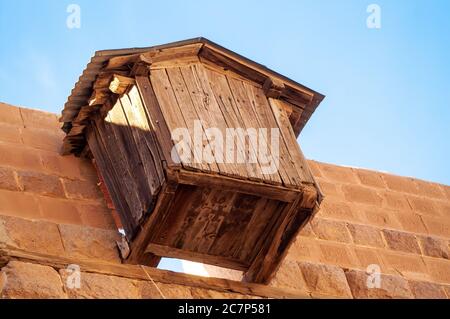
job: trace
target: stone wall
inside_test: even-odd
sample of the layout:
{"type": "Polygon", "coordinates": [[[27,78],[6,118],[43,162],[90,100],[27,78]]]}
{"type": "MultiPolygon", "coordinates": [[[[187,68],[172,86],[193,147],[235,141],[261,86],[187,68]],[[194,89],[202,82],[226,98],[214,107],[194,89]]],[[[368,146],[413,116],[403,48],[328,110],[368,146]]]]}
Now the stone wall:
{"type": "MultiPolygon", "coordinates": [[[[175,274],[154,269],[143,270],[134,266],[122,266],[115,243],[119,238],[114,220],[99,190],[97,177],[91,162],[73,157],[61,157],[58,152],[63,136],[55,114],[15,107],[0,103],[0,296],[6,298],[160,298],[165,297],[194,298],[246,298],[252,296],[279,298],[283,297],[390,298],[394,297],[415,298],[450,298],[450,271],[449,250],[450,228],[450,187],[433,183],[366,170],[338,166],[310,161],[313,172],[326,196],[320,211],[312,222],[303,229],[289,251],[286,259],[268,288],[229,280],[211,279],[175,274]],[[68,264],[78,264],[81,268],[81,289],[67,289],[67,269],[68,264]],[[367,284],[367,267],[372,264],[378,265],[381,272],[381,288],[368,289],[367,284]]],[[[207,266],[210,275],[239,280],[239,272],[207,266]]]]}
{"type": "Polygon", "coordinates": [[[91,162],[71,156],[60,157],[59,150],[63,137],[56,115],[39,111],[15,107],[0,102],[0,298],[254,298],[311,297],[306,295],[255,285],[246,285],[226,280],[203,278],[145,267],[122,264],[115,244],[120,238],[114,218],[103,197],[96,172],[91,162]],[[67,278],[72,272],[68,265],[79,265],[80,288],[68,286],[67,278]]]}
{"type": "MultiPolygon", "coordinates": [[[[320,210],[312,222],[303,229],[290,249],[285,260],[270,285],[277,287],[284,287],[312,294],[320,293],[337,297],[353,298],[450,298],[450,262],[449,258],[450,230],[450,187],[406,177],[401,177],[373,171],[344,167],[309,161],[311,168],[325,195],[325,199],[320,210]],[[374,269],[368,265],[378,265],[381,272],[381,287],[369,289],[367,285],[368,274],[374,269]]],[[[205,266],[211,275],[218,275],[236,279],[240,277],[236,273],[215,267],[205,266]]]]}

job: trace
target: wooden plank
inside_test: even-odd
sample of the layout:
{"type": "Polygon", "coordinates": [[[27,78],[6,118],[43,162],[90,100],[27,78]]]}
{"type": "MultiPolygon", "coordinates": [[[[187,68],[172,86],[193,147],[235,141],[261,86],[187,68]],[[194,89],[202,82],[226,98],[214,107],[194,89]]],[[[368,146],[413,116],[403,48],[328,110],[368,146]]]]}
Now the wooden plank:
{"type": "Polygon", "coordinates": [[[119,99],[121,106],[134,140],[135,148],[129,156],[136,157],[142,165],[144,177],[146,178],[150,191],[148,195],[155,196],[159,191],[163,180],[160,180],[157,167],[161,165],[159,157],[155,158],[148,146],[144,135],[151,134],[146,123],[147,119],[137,118],[133,110],[134,108],[127,93],[119,99]]]}
{"type": "Polygon", "coordinates": [[[201,187],[181,185],[180,189],[185,192],[178,194],[176,199],[178,200],[176,204],[177,210],[171,217],[169,216],[167,220],[172,221],[177,218],[177,222],[172,224],[170,228],[172,240],[170,245],[173,247],[182,249],[185,245],[187,240],[189,240],[186,235],[189,229],[194,223],[198,215],[198,211],[202,205],[202,204],[208,197],[212,190],[203,188],[201,187]]]}
{"type": "Polygon", "coordinates": [[[246,282],[254,282],[268,284],[273,277],[287,253],[290,246],[302,227],[307,221],[313,210],[312,208],[304,208],[304,204],[316,199],[316,193],[312,192],[304,192],[302,196],[298,198],[295,202],[285,206],[280,217],[275,222],[269,232],[268,236],[271,240],[266,242],[254,259],[251,266],[244,275],[243,280],[246,282]],[[312,196],[315,198],[308,198],[312,196]]]}
{"type": "Polygon", "coordinates": [[[173,68],[171,69],[165,70],[172,87],[177,100],[180,113],[183,117],[192,140],[192,150],[193,154],[192,163],[194,168],[197,168],[205,172],[211,172],[219,173],[219,169],[216,162],[209,164],[202,160],[203,150],[207,143],[203,138],[204,128],[199,118],[190,96],[182,75],[179,68],[173,68]],[[200,128],[200,136],[195,136],[195,126],[196,120],[198,125],[200,128]],[[194,143],[199,142],[198,148],[194,143]],[[196,140],[200,139],[200,141],[196,140]]]}
{"type": "Polygon", "coordinates": [[[107,121],[98,120],[96,124],[99,129],[100,135],[106,145],[106,151],[109,157],[113,160],[112,164],[114,167],[125,188],[124,192],[128,192],[129,200],[131,208],[130,215],[125,215],[124,218],[132,218],[139,222],[145,214],[150,205],[145,198],[150,192],[141,168],[137,159],[131,156],[130,148],[132,139],[131,133],[126,125],[119,122],[124,120],[122,111],[117,103],[116,106],[108,116],[114,118],[107,121]]]}
{"type": "Polygon", "coordinates": [[[266,97],[262,95],[261,89],[255,87],[251,87],[253,97],[255,101],[255,113],[257,113],[258,118],[269,127],[274,127],[280,129],[279,153],[280,159],[280,168],[279,172],[285,186],[290,187],[297,187],[302,184],[303,181],[301,177],[297,172],[294,161],[292,158],[284,137],[281,133],[281,130],[275,118],[270,105],[266,97]]]}
{"type": "Polygon", "coordinates": [[[133,54],[111,57],[106,65],[105,70],[111,70],[120,69],[126,66],[143,60],[150,64],[161,65],[165,62],[169,62],[172,60],[184,60],[190,58],[192,59],[197,56],[199,51],[203,45],[202,43],[194,43],[192,44],[184,45],[176,47],[172,47],[159,49],[152,49],[144,52],[133,54]]]}
{"type": "MultiPolygon", "coordinates": [[[[204,129],[218,127],[223,127],[225,123],[217,123],[217,113],[217,106],[214,111],[210,110],[211,107],[215,107],[217,105],[210,102],[210,97],[206,95],[196,73],[194,66],[180,68],[183,78],[188,90],[199,120],[201,121],[204,129]]],[[[232,167],[220,161],[216,160],[217,166],[220,174],[231,176],[235,176],[239,173],[232,167]]],[[[215,140],[207,135],[207,141],[212,146],[215,140]]],[[[214,150],[211,151],[212,155],[215,156],[214,150]]]]}
{"type": "MultiPolygon", "coordinates": [[[[228,192],[221,189],[214,189],[210,191],[207,190],[208,194],[200,204],[196,213],[196,217],[191,226],[187,229],[186,238],[183,249],[207,254],[207,253],[211,253],[210,249],[212,245],[216,243],[217,236],[222,228],[224,220],[229,216],[233,206],[234,198],[236,193],[232,192],[228,192]]],[[[216,254],[212,253],[212,255],[218,255],[225,256],[220,252],[216,254]]],[[[235,237],[240,233],[234,233],[235,237]]]]}
{"type": "Polygon", "coordinates": [[[235,246],[233,253],[233,257],[250,263],[256,256],[266,241],[270,240],[269,235],[270,227],[279,216],[281,209],[288,203],[265,198],[259,201],[258,201],[251,219],[244,230],[241,242],[235,246]]]}
{"type": "Polygon", "coordinates": [[[261,165],[268,166],[272,169],[274,164],[276,171],[277,172],[272,174],[279,183],[283,183],[287,186],[291,186],[292,184],[289,171],[286,171],[285,162],[282,157],[283,153],[282,142],[282,136],[280,136],[276,139],[273,138],[272,133],[273,128],[279,134],[279,128],[275,121],[271,120],[273,118],[271,110],[263,93],[262,89],[243,82],[244,87],[251,105],[253,108],[253,112],[260,128],[265,128],[267,132],[260,135],[259,138],[263,137],[262,141],[259,141],[259,145],[260,159],[265,156],[261,154],[264,149],[268,151],[265,157],[268,162],[261,163],[261,165]],[[275,140],[275,145],[272,145],[273,140],[275,140]],[[263,146],[261,146],[261,142],[264,142],[263,146]]]}
{"type": "Polygon", "coordinates": [[[191,57],[196,57],[203,46],[203,43],[192,43],[194,44],[183,45],[183,46],[167,48],[156,50],[152,50],[148,52],[143,53],[142,56],[145,60],[152,64],[157,64],[155,63],[171,60],[176,60],[183,59],[191,57]]]}
{"type": "Polygon", "coordinates": [[[155,130],[147,113],[140,95],[137,86],[132,86],[127,95],[129,97],[131,105],[131,110],[135,116],[131,117],[136,119],[136,124],[131,120],[134,126],[138,127],[144,132],[143,136],[148,149],[150,150],[157,173],[157,175],[161,186],[165,178],[162,163],[163,155],[159,144],[156,135],[155,130]]]}
{"type": "Polygon", "coordinates": [[[200,202],[202,189],[198,187],[190,185],[178,185],[176,194],[173,199],[172,209],[165,219],[165,225],[153,239],[153,243],[179,248],[183,247],[184,241],[184,236],[178,236],[183,233],[180,230],[189,226],[184,226],[189,219],[189,215],[191,211],[192,204],[200,202]]]}
{"type": "Polygon", "coordinates": [[[232,258],[236,249],[244,239],[243,236],[245,230],[252,217],[255,212],[255,208],[260,200],[262,201],[261,197],[245,194],[237,194],[231,204],[231,209],[223,221],[209,252],[211,254],[232,258]]]}
{"type": "Polygon", "coordinates": [[[115,207],[120,213],[121,221],[125,229],[127,236],[131,236],[138,225],[136,220],[129,218],[125,218],[125,214],[130,214],[131,208],[128,202],[129,199],[123,196],[124,187],[120,187],[120,182],[116,173],[116,167],[114,166],[107,153],[98,131],[93,123],[87,130],[87,138],[89,146],[95,158],[96,164],[100,169],[102,176],[115,207]]]}
{"type": "Polygon", "coordinates": [[[143,209],[142,214],[147,212],[146,208],[149,203],[149,195],[153,194],[158,188],[156,183],[153,178],[149,181],[147,176],[146,176],[144,164],[139,155],[139,147],[136,143],[133,135],[133,131],[128,121],[121,101],[127,102],[127,99],[119,99],[114,107],[109,111],[104,123],[105,127],[116,136],[112,143],[115,143],[116,150],[120,153],[112,153],[112,155],[120,158],[129,175],[133,180],[136,187],[135,190],[141,200],[143,209]]]}
{"type": "MultiPolygon", "coordinates": [[[[260,128],[251,104],[248,97],[247,93],[242,81],[237,80],[232,78],[227,78],[238,111],[241,117],[243,126],[246,130],[251,129],[255,129],[257,133],[257,129],[260,128]]],[[[270,174],[266,174],[264,173],[258,158],[258,142],[250,138],[249,141],[249,149],[256,157],[256,163],[258,169],[261,173],[265,182],[276,185],[281,185],[281,179],[277,176],[270,174]]]]}
{"type": "MultiPolygon", "coordinates": [[[[175,130],[187,128],[188,126],[181,112],[171,84],[166,72],[165,69],[152,71],[150,77],[162,112],[170,130],[173,143],[176,145],[179,142],[172,138],[178,138],[172,134],[174,134],[175,130]]],[[[182,156],[184,154],[178,154],[183,167],[192,169],[201,170],[202,166],[199,164],[191,160],[193,158],[192,147],[190,147],[188,156],[187,158],[182,156]]]]}
{"type": "Polygon", "coordinates": [[[116,74],[114,74],[110,83],[109,84],[109,90],[114,93],[117,94],[121,95],[125,93],[129,86],[136,84],[134,78],[131,78],[123,76],[116,74]]]}
{"type": "Polygon", "coordinates": [[[0,259],[2,263],[6,265],[9,261],[15,260],[49,266],[58,269],[66,269],[67,265],[74,264],[79,265],[82,272],[95,273],[151,282],[149,274],[153,281],[160,283],[173,284],[220,291],[225,293],[229,292],[239,293],[245,296],[252,295],[273,298],[311,298],[311,294],[285,288],[277,288],[269,286],[250,283],[243,283],[220,278],[216,278],[197,276],[153,268],[140,265],[134,265],[114,263],[100,260],[95,260],[79,258],[75,259],[64,256],[57,256],[46,254],[27,251],[16,247],[5,246],[0,247],[0,259]]]}
{"type": "Polygon", "coordinates": [[[272,185],[245,180],[233,178],[225,176],[219,176],[195,172],[191,172],[184,170],[167,170],[167,178],[181,184],[192,185],[203,187],[217,188],[219,189],[233,191],[278,200],[286,202],[292,202],[301,194],[301,190],[287,188],[280,186],[272,185]]]}
{"type": "Polygon", "coordinates": [[[304,182],[315,184],[315,181],[310,171],[303,154],[297,141],[291,126],[288,118],[283,108],[281,100],[271,99],[270,97],[269,102],[276,120],[280,128],[282,136],[286,142],[290,154],[299,176],[302,180],[304,182]]]}
{"type": "Polygon", "coordinates": [[[225,258],[221,256],[215,256],[196,252],[188,251],[171,247],[161,245],[153,244],[149,244],[147,248],[147,252],[150,252],[156,255],[164,257],[175,258],[197,262],[207,264],[243,271],[247,270],[248,265],[244,264],[238,260],[234,260],[229,258],[225,258]]]}
{"type": "MultiPolygon", "coordinates": [[[[240,115],[234,102],[234,99],[229,87],[227,79],[225,75],[215,71],[205,68],[205,74],[209,81],[212,91],[226,121],[228,129],[229,128],[239,129],[243,127],[239,118],[240,115]]],[[[225,140],[231,145],[226,144],[229,148],[233,145],[234,149],[227,152],[234,153],[234,158],[240,171],[240,174],[252,180],[262,180],[262,175],[256,164],[247,162],[246,145],[245,137],[238,134],[233,139],[233,144],[229,140],[225,140]],[[240,164],[238,159],[243,159],[244,163],[240,164]]]]}
{"type": "MultiPolygon", "coordinates": [[[[217,102],[214,94],[211,88],[204,66],[201,64],[197,64],[190,67],[193,71],[194,77],[196,80],[201,93],[202,91],[205,98],[203,100],[205,106],[209,113],[214,124],[215,125],[211,127],[217,128],[222,134],[223,141],[223,146],[225,143],[226,131],[230,123],[227,123],[226,119],[223,114],[217,102]]],[[[227,169],[228,175],[236,177],[245,178],[247,177],[245,170],[239,169],[239,165],[235,163],[225,163],[225,152],[222,147],[222,160],[225,164],[224,165],[227,169]]]]}
{"type": "Polygon", "coordinates": [[[189,66],[196,63],[199,63],[200,61],[199,57],[196,55],[191,55],[193,56],[188,55],[188,56],[181,57],[177,58],[177,59],[153,62],[150,66],[150,70],[163,69],[178,68],[184,66],[189,66]]]}
{"type": "Polygon", "coordinates": [[[140,224],[140,230],[130,244],[130,254],[124,262],[131,264],[142,264],[142,260],[145,259],[146,248],[150,242],[154,240],[158,233],[164,225],[164,221],[173,204],[176,188],[169,180],[163,186],[158,198],[152,214],[140,224]]]}
{"type": "MultiPolygon", "coordinates": [[[[109,148],[109,143],[104,142],[109,138],[105,135],[105,129],[101,123],[104,120],[97,120],[92,126],[92,137],[89,141],[90,148],[94,155],[97,164],[101,170],[111,196],[115,206],[120,215],[123,226],[124,225],[127,237],[131,238],[135,232],[139,224],[139,219],[134,215],[133,211],[139,209],[139,201],[136,193],[134,191],[134,184],[127,175],[128,171],[123,167],[117,157],[111,157],[109,152],[113,151],[115,148],[109,148]]],[[[112,135],[112,132],[108,134],[112,135]]]]}
{"type": "Polygon", "coordinates": [[[225,69],[230,70],[248,79],[257,83],[263,84],[268,77],[251,67],[249,67],[239,61],[227,56],[211,47],[206,44],[202,49],[199,54],[201,61],[205,63],[211,63],[214,65],[219,66],[225,69]]]}
{"type": "Polygon", "coordinates": [[[144,103],[145,108],[148,113],[148,117],[157,137],[161,151],[163,155],[163,159],[169,167],[180,167],[178,160],[174,161],[171,154],[173,143],[171,138],[171,134],[156,97],[151,83],[148,77],[142,76],[136,76],[136,82],[140,92],[141,98],[144,103]]]}

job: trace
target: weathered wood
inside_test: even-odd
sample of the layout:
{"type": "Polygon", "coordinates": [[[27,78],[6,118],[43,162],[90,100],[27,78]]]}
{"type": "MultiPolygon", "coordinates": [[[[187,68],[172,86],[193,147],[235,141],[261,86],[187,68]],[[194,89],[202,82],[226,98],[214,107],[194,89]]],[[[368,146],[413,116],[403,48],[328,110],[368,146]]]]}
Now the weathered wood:
{"type": "Polygon", "coordinates": [[[299,207],[302,198],[298,198],[298,200],[293,203],[286,205],[280,217],[274,223],[269,232],[268,237],[271,241],[267,241],[253,261],[252,265],[249,268],[244,275],[243,280],[247,282],[254,282],[268,284],[275,274],[281,263],[287,253],[289,247],[292,243],[302,224],[308,217],[312,210],[306,210],[299,207]]]}
{"type": "Polygon", "coordinates": [[[129,118],[130,124],[132,126],[138,128],[138,132],[143,138],[147,147],[151,154],[151,157],[155,166],[156,172],[161,186],[165,178],[162,164],[163,156],[161,149],[156,136],[154,126],[153,128],[149,118],[138,90],[137,86],[133,86],[129,91],[127,95],[130,100],[130,110],[132,114],[129,118]]]}
{"type": "Polygon", "coordinates": [[[109,84],[109,90],[114,93],[117,94],[121,95],[125,93],[129,87],[130,86],[135,84],[135,79],[115,74],[112,78],[111,82],[109,84]]]}
{"type": "MultiPolygon", "coordinates": [[[[246,89],[243,82],[232,78],[229,78],[228,80],[230,87],[232,93],[239,113],[241,117],[243,125],[246,130],[254,130],[256,133],[260,127],[257,121],[257,118],[249,99],[246,89]]],[[[258,155],[259,151],[258,150],[258,142],[250,138],[249,141],[249,146],[250,150],[256,158],[257,167],[263,176],[265,182],[277,185],[282,185],[281,180],[278,174],[271,174],[265,173],[262,167],[261,159],[258,155]]]]}
{"type": "Polygon", "coordinates": [[[215,290],[222,292],[239,293],[245,295],[252,295],[270,298],[311,298],[310,294],[289,289],[283,288],[284,289],[251,283],[243,283],[224,279],[196,276],[164,270],[138,265],[118,264],[100,260],[95,260],[79,258],[75,259],[65,257],[26,251],[13,247],[5,246],[7,247],[0,247],[0,261],[3,266],[10,261],[15,260],[49,266],[58,269],[66,269],[68,265],[73,264],[79,265],[82,272],[87,272],[120,277],[144,281],[154,281],[158,283],[175,284],[192,287],[215,290]]]}
{"type": "Polygon", "coordinates": [[[148,77],[140,76],[136,76],[136,82],[146,109],[149,115],[148,119],[149,119],[157,137],[164,161],[166,162],[168,166],[175,167],[180,166],[178,158],[174,162],[171,151],[174,145],[171,138],[171,134],[161,110],[151,84],[148,77]]]}
{"type": "Polygon", "coordinates": [[[280,128],[281,133],[286,143],[287,147],[291,149],[290,154],[298,174],[302,180],[311,183],[315,183],[314,179],[311,173],[301,150],[297,142],[288,118],[280,101],[275,99],[269,99],[270,104],[276,120],[280,128]]]}
{"type": "Polygon", "coordinates": [[[168,180],[162,187],[162,189],[159,195],[154,209],[151,215],[141,223],[141,227],[140,231],[133,240],[130,245],[131,250],[130,255],[125,262],[132,264],[139,264],[146,252],[146,248],[151,241],[154,241],[157,234],[162,227],[163,229],[164,221],[173,204],[173,200],[175,196],[177,186],[168,180]]]}
{"type": "Polygon", "coordinates": [[[124,217],[128,214],[132,216],[131,210],[133,206],[128,202],[135,199],[134,194],[130,197],[128,197],[124,194],[125,190],[123,186],[124,182],[120,180],[120,174],[117,172],[121,169],[112,163],[114,163],[109,156],[104,144],[95,125],[91,125],[88,129],[87,136],[89,146],[95,158],[97,167],[100,169],[102,178],[105,182],[115,207],[121,212],[121,221],[127,233],[128,238],[133,235],[133,231],[138,227],[136,220],[124,217]]]}
{"type": "Polygon", "coordinates": [[[203,42],[146,51],[136,50],[134,54],[101,61],[107,64],[94,82],[91,101],[81,108],[72,122],[65,124],[71,145],[66,151],[82,152],[85,135],[89,140],[89,145],[110,193],[114,207],[120,214],[130,245],[130,253],[125,262],[157,266],[161,256],[191,260],[245,271],[245,280],[268,283],[281,263],[289,246],[300,229],[312,216],[321,198],[320,190],[313,177],[296,139],[296,135],[312,113],[308,106],[318,101],[314,91],[297,86],[283,78],[226,51],[203,42]],[[188,132],[190,145],[184,149],[176,148],[180,136],[175,135],[178,128],[188,132]],[[213,129],[222,134],[226,148],[214,148],[218,138],[211,133],[213,129]],[[229,129],[242,130],[227,141],[229,129]],[[209,149],[213,161],[208,163],[203,156],[209,149]],[[238,152],[233,159],[225,156],[234,150],[238,152]],[[191,155],[184,158],[182,152],[191,155]],[[253,155],[254,163],[249,162],[253,155]]]}
{"type": "MultiPolygon", "coordinates": [[[[207,77],[220,109],[227,124],[228,128],[238,129],[242,129],[242,125],[239,117],[240,115],[234,102],[234,99],[229,87],[227,79],[225,75],[215,71],[205,68],[205,76],[207,77]]],[[[247,177],[252,180],[261,180],[262,176],[255,164],[247,162],[248,155],[246,152],[246,138],[240,134],[236,134],[233,138],[233,144],[227,144],[227,152],[234,153],[233,160],[236,161],[239,172],[242,177],[247,177]],[[243,160],[245,163],[239,163],[239,160],[243,160]],[[229,149],[234,146],[233,150],[229,149]]],[[[226,143],[231,143],[228,139],[226,143]]]]}
{"type": "MultiPolygon", "coordinates": [[[[131,143],[134,141],[135,148],[129,156],[134,157],[141,163],[145,180],[143,182],[147,184],[150,190],[150,195],[155,196],[158,192],[164,179],[162,172],[161,161],[159,157],[153,158],[157,154],[157,150],[152,150],[148,148],[147,139],[145,136],[151,134],[145,124],[146,120],[135,116],[138,115],[133,112],[133,107],[128,95],[124,95],[119,99],[127,124],[131,131],[133,140],[129,141],[131,143]]],[[[154,149],[157,145],[152,145],[154,149]]],[[[139,173],[139,171],[135,171],[135,173],[139,173]]]]}
{"type": "Polygon", "coordinates": [[[219,171],[217,163],[206,163],[202,157],[203,149],[206,145],[206,141],[204,141],[203,136],[200,136],[201,140],[201,148],[194,145],[199,137],[195,135],[195,122],[201,129],[200,133],[204,134],[204,128],[201,122],[198,120],[198,116],[180,70],[177,68],[174,68],[166,70],[168,78],[173,89],[177,101],[178,109],[183,118],[189,133],[192,142],[191,147],[191,163],[187,163],[184,165],[196,169],[208,172],[214,172],[218,173],[219,171]]]}
{"type": "Polygon", "coordinates": [[[229,213],[224,216],[224,220],[222,220],[221,225],[214,239],[214,241],[209,253],[213,255],[220,255],[226,257],[233,258],[234,252],[237,246],[241,246],[241,242],[245,240],[242,235],[244,232],[253,215],[260,213],[254,210],[259,201],[264,201],[261,198],[253,195],[241,194],[237,194],[234,198],[234,200],[230,200],[228,204],[229,208],[229,213]]]}
{"type": "Polygon", "coordinates": [[[196,172],[191,172],[183,170],[167,170],[167,178],[181,184],[200,186],[198,187],[214,187],[226,190],[240,192],[245,194],[254,195],[286,202],[292,202],[301,194],[302,190],[298,190],[284,187],[259,183],[248,180],[237,179],[225,176],[217,176],[196,172]]]}

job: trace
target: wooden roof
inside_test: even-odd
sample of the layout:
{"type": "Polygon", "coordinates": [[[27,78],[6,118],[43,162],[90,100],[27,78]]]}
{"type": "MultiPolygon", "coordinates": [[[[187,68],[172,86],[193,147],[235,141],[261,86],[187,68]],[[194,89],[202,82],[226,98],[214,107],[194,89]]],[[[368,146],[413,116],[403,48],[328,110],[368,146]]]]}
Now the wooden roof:
{"type": "MultiPolygon", "coordinates": [[[[264,86],[267,96],[282,98],[300,109],[299,118],[295,119],[294,130],[297,137],[325,95],[323,95],[300,84],[262,65],[240,55],[204,38],[200,37],[161,45],[143,48],[133,48],[97,51],[88,64],[77,82],[66,102],[59,122],[64,122],[63,129],[69,136],[65,140],[65,144],[71,143],[71,138],[79,138],[80,126],[75,133],[72,127],[82,109],[92,104],[91,100],[95,91],[94,85],[101,75],[108,71],[113,71],[125,67],[129,70],[133,70],[133,65],[144,59],[157,60],[159,55],[164,55],[164,60],[176,60],[180,58],[179,52],[188,47],[197,46],[196,54],[203,60],[216,65],[224,69],[232,71],[264,86]],[[172,52],[176,53],[164,54],[164,52],[172,52]]],[[[79,149],[80,141],[76,141],[79,149]]],[[[66,150],[71,148],[66,145],[66,150]]]]}

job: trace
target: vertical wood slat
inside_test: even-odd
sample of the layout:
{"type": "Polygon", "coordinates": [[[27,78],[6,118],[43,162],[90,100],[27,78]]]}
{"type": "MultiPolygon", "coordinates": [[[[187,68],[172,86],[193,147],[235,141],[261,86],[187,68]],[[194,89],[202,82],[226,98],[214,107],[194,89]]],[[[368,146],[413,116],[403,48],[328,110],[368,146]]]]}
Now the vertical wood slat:
{"type": "Polygon", "coordinates": [[[163,184],[165,179],[162,162],[163,156],[158,143],[155,133],[155,129],[152,127],[151,122],[143,105],[137,86],[133,86],[129,91],[127,95],[130,101],[130,108],[132,115],[130,120],[133,126],[140,128],[139,132],[151,154],[151,157],[153,161],[159,181],[159,188],[163,184]]]}
{"type": "MultiPolygon", "coordinates": [[[[179,68],[182,75],[185,84],[188,90],[195,110],[198,118],[202,123],[205,129],[209,127],[214,127],[216,126],[207,107],[206,100],[205,102],[206,97],[203,92],[199,83],[194,73],[193,66],[185,66],[179,68]]],[[[220,174],[227,175],[232,175],[232,173],[227,167],[224,163],[217,163],[217,168],[220,174]]],[[[207,137],[207,142],[209,143],[213,142],[213,138],[207,137]]],[[[215,156],[214,152],[211,153],[215,156]]]]}
{"type": "Polygon", "coordinates": [[[130,101],[128,95],[125,94],[117,101],[121,103],[115,107],[120,107],[128,128],[132,134],[128,134],[128,144],[130,148],[127,153],[127,157],[134,158],[137,166],[133,173],[138,174],[142,174],[142,177],[137,177],[141,182],[138,186],[143,188],[145,192],[149,191],[149,195],[154,197],[160,189],[161,182],[159,179],[153,156],[147,147],[143,134],[152,134],[148,131],[144,131],[140,126],[139,121],[135,119],[130,101]]]}
{"type": "MultiPolygon", "coordinates": [[[[238,113],[234,100],[225,75],[209,69],[210,68],[205,68],[205,74],[208,79],[216,100],[220,108],[229,128],[243,128],[238,113]]],[[[240,164],[238,163],[239,170],[243,177],[246,177],[251,180],[262,180],[262,175],[258,167],[254,164],[250,163],[246,160],[247,156],[246,151],[246,143],[245,136],[238,135],[233,138],[233,145],[235,154],[234,158],[240,157],[244,159],[245,163],[240,164]]]]}
{"type": "Polygon", "coordinates": [[[202,123],[199,121],[202,135],[200,135],[202,148],[200,149],[195,145],[197,136],[194,135],[194,121],[198,121],[198,116],[181,73],[180,68],[171,68],[165,70],[177,100],[177,105],[173,105],[178,108],[178,110],[184,119],[192,141],[191,148],[192,146],[192,157],[193,155],[191,166],[206,172],[210,172],[219,173],[217,163],[207,163],[203,160],[199,163],[195,162],[195,158],[202,159],[203,147],[207,145],[203,138],[204,130],[202,123]]]}
{"type": "Polygon", "coordinates": [[[115,140],[111,139],[111,144],[115,146],[117,151],[114,155],[120,160],[124,170],[124,174],[126,171],[126,178],[130,180],[129,185],[133,187],[132,190],[138,197],[138,203],[135,204],[140,208],[134,211],[135,217],[140,221],[152,206],[152,193],[147,180],[142,162],[139,157],[138,148],[134,141],[133,135],[129,126],[119,99],[109,112],[105,121],[102,123],[107,131],[115,135],[115,140]]]}
{"type": "Polygon", "coordinates": [[[196,219],[186,233],[186,238],[188,239],[183,247],[184,249],[207,254],[210,250],[211,246],[216,243],[215,240],[222,226],[224,221],[230,213],[234,203],[235,193],[217,189],[211,191],[203,204],[199,210],[196,219]]]}
{"type": "Polygon", "coordinates": [[[268,100],[263,94],[262,90],[252,87],[253,92],[252,92],[256,102],[256,107],[258,111],[258,116],[263,120],[261,121],[266,122],[269,127],[277,127],[280,131],[279,149],[280,163],[280,175],[286,187],[297,187],[302,184],[303,181],[301,177],[295,167],[295,162],[291,154],[292,151],[295,151],[295,148],[290,148],[280,128],[278,123],[275,118],[272,110],[268,100]]]}
{"type": "Polygon", "coordinates": [[[286,113],[282,105],[282,101],[271,98],[269,98],[269,102],[274,115],[277,122],[279,126],[284,139],[286,141],[288,149],[291,149],[290,153],[293,160],[293,164],[297,170],[298,174],[303,182],[314,184],[314,179],[311,172],[310,173],[309,167],[297,141],[293,131],[286,113]]]}
{"type": "MultiPolygon", "coordinates": [[[[96,140],[88,140],[89,143],[93,145],[92,151],[97,161],[98,166],[104,170],[112,172],[110,177],[114,186],[109,189],[112,194],[115,189],[118,196],[113,197],[114,204],[121,214],[122,222],[126,228],[127,236],[132,236],[138,227],[140,218],[139,213],[143,209],[140,205],[140,200],[137,194],[135,183],[129,173],[128,169],[121,158],[120,151],[116,148],[116,143],[112,137],[113,133],[104,127],[104,120],[96,120],[92,126],[95,133],[96,140]],[[97,140],[99,148],[96,148],[95,142],[97,140]],[[127,203],[127,207],[123,207],[123,203],[127,203]],[[122,204],[122,212],[119,210],[122,204]],[[110,154],[115,154],[115,156],[110,156],[110,154]]],[[[104,179],[108,180],[107,175],[104,179]]]]}
{"type": "Polygon", "coordinates": [[[109,158],[108,153],[100,137],[97,129],[93,123],[88,129],[86,134],[90,149],[94,156],[96,163],[102,173],[102,177],[107,187],[114,205],[116,209],[123,213],[121,215],[121,221],[127,233],[127,236],[131,236],[138,225],[137,225],[136,221],[131,218],[124,218],[123,214],[131,214],[131,208],[123,193],[123,187],[120,187],[120,182],[116,173],[115,174],[116,169],[109,158]]]}
{"type": "Polygon", "coordinates": [[[295,202],[285,206],[280,216],[271,227],[267,238],[271,240],[264,245],[254,259],[252,264],[244,274],[243,280],[246,282],[256,282],[268,284],[274,275],[282,260],[287,252],[287,250],[280,249],[288,242],[293,240],[293,231],[296,231],[293,226],[294,222],[296,222],[299,216],[297,212],[299,208],[298,205],[302,198],[298,198],[295,202]]]}
{"type": "MultiPolygon", "coordinates": [[[[245,129],[253,128],[257,129],[259,127],[254,113],[242,81],[231,77],[227,77],[229,85],[240,115],[245,129]]],[[[275,176],[271,174],[264,174],[258,159],[257,160],[257,166],[259,170],[263,176],[264,181],[269,182],[275,184],[281,184],[281,181],[278,175],[275,176]]],[[[250,139],[249,146],[256,155],[258,154],[258,143],[250,139]]]]}
{"type": "Polygon", "coordinates": [[[225,216],[225,220],[223,221],[212,246],[208,253],[228,257],[232,257],[236,246],[240,246],[241,240],[246,240],[243,236],[246,227],[251,219],[253,214],[258,213],[254,210],[261,198],[256,196],[238,193],[232,202],[229,213],[225,216]]]}
{"type": "MultiPolygon", "coordinates": [[[[271,128],[279,129],[275,121],[271,121],[271,111],[263,91],[261,88],[257,88],[253,85],[243,82],[244,87],[246,91],[256,119],[259,127],[267,129],[267,136],[263,141],[269,150],[269,160],[274,161],[271,137],[271,128]]],[[[278,153],[278,164],[276,176],[276,181],[282,182],[286,185],[292,185],[292,180],[295,176],[290,177],[293,172],[287,171],[290,165],[284,160],[287,155],[285,149],[281,147],[284,142],[282,136],[279,136],[278,143],[278,153]]]]}
{"type": "MultiPolygon", "coordinates": [[[[226,130],[230,123],[227,123],[226,119],[223,114],[212,90],[205,71],[205,67],[201,64],[196,64],[191,67],[197,83],[198,83],[200,92],[203,92],[204,99],[203,100],[206,109],[209,113],[211,117],[212,121],[214,125],[210,126],[218,129],[222,132],[223,140],[225,140],[226,134],[226,130]]],[[[240,168],[238,164],[234,162],[224,164],[228,175],[235,177],[241,178],[246,176],[245,171],[240,168]]],[[[225,161],[225,152],[223,152],[223,161],[225,161]]]]}
{"type": "Polygon", "coordinates": [[[164,160],[169,167],[180,167],[178,159],[174,161],[171,154],[173,145],[174,145],[171,138],[171,134],[158,102],[151,83],[147,76],[136,76],[136,82],[145,108],[148,113],[148,118],[155,132],[155,134],[159,142],[159,146],[164,160]]]}
{"type": "Polygon", "coordinates": [[[267,239],[271,226],[276,220],[279,217],[280,211],[287,203],[263,198],[263,199],[259,201],[252,216],[243,233],[242,239],[239,245],[236,246],[233,252],[233,257],[243,261],[250,261],[254,259],[267,239]]]}
{"type": "MultiPolygon", "coordinates": [[[[172,133],[175,129],[187,127],[186,123],[179,110],[177,101],[171,85],[166,73],[165,69],[161,69],[157,70],[152,70],[150,77],[151,83],[153,87],[155,95],[166,123],[171,134],[172,146],[175,142],[172,138],[172,133]]],[[[180,161],[183,167],[193,167],[189,163],[185,162],[181,156],[180,161]]]]}

